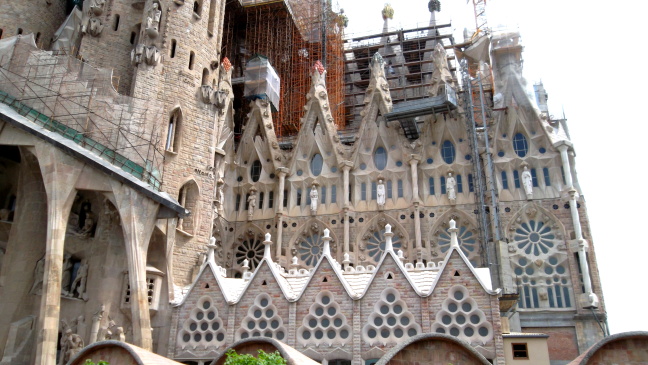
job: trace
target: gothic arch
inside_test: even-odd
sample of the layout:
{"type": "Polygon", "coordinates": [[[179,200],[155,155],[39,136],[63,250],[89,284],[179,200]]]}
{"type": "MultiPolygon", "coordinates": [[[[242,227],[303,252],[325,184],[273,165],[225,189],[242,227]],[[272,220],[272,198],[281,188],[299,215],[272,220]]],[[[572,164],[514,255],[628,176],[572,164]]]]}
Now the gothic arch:
{"type": "Polygon", "coordinates": [[[200,198],[201,192],[198,184],[195,179],[190,178],[183,182],[178,191],[178,203],[192,213],[190,215],[182,219],[178,219],[177,228],[182,231],[193,235],[200,225],[200,216],[199,214],[201,206],[200,198]]]}
{"type": "Polygon", "coordinates": [[[541,216],[547,217],[544,221],[550,221],[556,226],[560,239],[567,239],[569,236],[565,226],[552,212],[533,202],[528,202],[512,215],[505,228],[504,234],[506,238],[512,241],[512,232],[514,231],[514,227],[518,219],[524,214],[528,216],[541,216]]]}
{"type": "Polygon", "coordinates": [[[429,231],[427,236],[430,242],[429,247],[431,260],[439,262],[443,261],[450,247],[450,235],[448,231],[450,219],[456,220],[458,230],[457,234],[460,246],[463,252],[474,267],[482,267],[485,261],[483,257],[483,244],[480,239],[479,234],[479,225],[477,221],[467,213],[458,209],[454,208],[445,212],[438,218],[429,231]]]}
{"type": "Polygon", "coordinates": [[[384,251],[384,232],[386,224],[390,224],[394,235],[392,239],[393,245],[395,251],[402,250],[407,258],[410,250],[410,238],[405,228],[394,218],[384,213],[380,213],[368,221],[364,226],[361,234],[356,235],[356,241],[352,248],[356,254],[356,264],[377,264],[380,260],[384,251]]]}
{"type": "Polygon", "coordinates": [[[166,128],[165,150],[174,153],[178,153],[182,146],[183,124],[184,117],[184,113],[181,106],[177,105],[178,106],[173,107],[169,113],[166,128]]]}
{"type": "Polygon", "coordinates": [[[338,249],[340,242],[337,236],[333,231],[330,226],[319,219],[312,217],[298,227],[295,234],[291,238],[288,247],[290,250],[289,259],[297,255],[299,262],[306,266],[314,267],[317,263],[322,254],[323,244],[324,229],[329,229],[329,234],[331,238],[330,245],[331,254],[333,258],[338,259],[341,255],[341,248],[338,249]]]}

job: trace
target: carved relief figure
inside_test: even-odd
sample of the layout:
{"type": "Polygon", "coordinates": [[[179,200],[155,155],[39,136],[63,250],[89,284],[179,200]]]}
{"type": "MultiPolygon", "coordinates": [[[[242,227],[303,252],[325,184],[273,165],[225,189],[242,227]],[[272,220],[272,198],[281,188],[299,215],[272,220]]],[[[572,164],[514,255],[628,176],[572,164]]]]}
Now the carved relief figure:
{"type": "Polygon", "coordinates": [[[446,189],[448,198],[453,204],[456,200],[456,181],[452,174],[453,173],[448,173],[448,176],[446,180],[446,189]]]}
{"type": "Polygon", "coordinates": [[[44,277],[44,264],[45,258],[43,257],[38,261],[34,270],[34,282],[30,290],[30,293],[39,295],[42,294],[42,288],[44,277]]]}
{"type": "Polygon", "coordinates": [[[61,340],[61,361],[59,361],[59,364],[65,364],[78,353],[83,349],[84,343],[81,337],[73,332],[71,328],[67,328],[64,333],[61,340]]]}
{"type": "Polygon", "coordinates": [[[68,296],[70,292],[71,284],[71,279],[73,264],[70,254],[65,254],[63,263],[62,274],[61,287],[62,295],[68,296]]]}
{"type": "Polygon", "coordinates": [[[248,206],[248,219],[252,219],[256,205],[256,190],[251,190],[249,196],[247,200],[248,206]]]}
{"type": "Polygon", "coordinates": [[[319,198],[317,189],[315,184],[313,184],[310,193],[311,204],[310,202],[311,207],[311,211],[314,215],[317,211],[318,203],[319,198]]]}
{"type": "Polygon", "coordinates": [[[152,8],[149,11],[147,16],[146,25],[146,29],[151,29],[157,31],[159,26],[161,16],[161,12],[159,9],[159,5],[156,1],[152,4],[152,8]]]}
{"type": "Polygon", "coordinates": [[[82,299],[87,300],[86,293],[86,285],[89,266],[87,260],[83,259],[81,264],[77,271],[77,274],[71,285],[70,295],[75,296],[82,299]]]}
{"type": "Polygon", "coordinates": [[[528,169],[528,166],[524,166],[524,171],[522,172],[522,176],[521,176],[524,189],[528,200],[531,200],[533,196],[533,179],[531,173],[528,169]]]}
{"type": "Polygon", "coordinates": [[[441,43],[437,43],[433,52],[433,63],[435,68],[432,75],[431,84],[428,92],[430,96],[437,96],[442,92],[446,84],[452,84],[453,82],[452,75],[448,69],[447,56],[445,49],[441,43]]]}
{"type": "Polygon", "coordinates": [[[378,179],[377,190],[377,203],[380,208],[384,208],[385,203],[386,199],[385,190],[385,186],[382,179],[378,179]]]}

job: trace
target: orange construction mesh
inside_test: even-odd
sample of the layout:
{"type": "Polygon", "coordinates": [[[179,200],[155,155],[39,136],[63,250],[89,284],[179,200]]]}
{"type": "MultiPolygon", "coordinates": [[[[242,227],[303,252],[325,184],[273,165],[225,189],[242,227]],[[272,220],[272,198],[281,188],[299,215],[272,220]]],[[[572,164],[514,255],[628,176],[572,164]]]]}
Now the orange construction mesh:
{"type": "Polygon", "coordinates": [[[275,130],[278,136],[291,136],[298,133],[306,102],[306,95],[311,88],[310,73],[315,61],[322,60],[327,70],[326,80],[331,111],[339,129],[344,127],[344,87],[343,34],[337,14],[329,10],[323,17],[323,3],[319,0],[299,0],[287,5],[284,1],[250,5],[237,10],[231,8],[227,11],[224,32],[223,55],[235,61],[234,77],[240,74],[239,70],[254,54],[261,54],[268,58],[281,79],[281,97],[278,110],[273,116],[275,130]],[[325,32],[326,44],[321,41],[325,32]]]}

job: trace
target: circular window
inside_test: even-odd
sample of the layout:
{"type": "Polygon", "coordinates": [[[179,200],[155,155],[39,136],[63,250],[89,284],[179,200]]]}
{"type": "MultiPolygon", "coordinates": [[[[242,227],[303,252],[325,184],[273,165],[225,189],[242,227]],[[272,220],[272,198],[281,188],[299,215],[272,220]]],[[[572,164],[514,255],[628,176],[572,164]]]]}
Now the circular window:
{"type": "Polygon", "coordinates": [[[314,176],[318,176],[321,174],[323,165],[323,159],[321,155],[322,154],[316,153],[318,154],[314,154],[311,160],[311,171],[314,176]]]}
{"type": "Polygon", "coordinates": [[[444,161],[448,164],[450,164],[454,162],[455,158],[455,147],[451,141],[447,140],[445,142],[444,140],[441,150],[441,154],[444,161]]]}
{"type": "Polygon", "coordinates": [[[386,167],[387,161],[387,153],[384,147],[378,147],[374,153],[374,163],[375,165],[378,170],[382,170],[386,167]]]}
{"type": "Polygon", "coordinates": [[[256,160],[252,163],[251,168],[251,177],[253,182],[257,182],[259,179],[261,174],[262,168],[261,162],[258,160],[256,160]]]}
{"type": "Polygon", "coordinates": [[[401,167],[403,165],[402,161],[397,161],[396,164],[397,167],[401,167]]]}
{"type": "Polygon", "coordinates": [[[513,144],[514,150],[519,157],[525,157],[528,152],[528,143],[526,137],[521,133],[517,133],[513,138],[513,144]]]}

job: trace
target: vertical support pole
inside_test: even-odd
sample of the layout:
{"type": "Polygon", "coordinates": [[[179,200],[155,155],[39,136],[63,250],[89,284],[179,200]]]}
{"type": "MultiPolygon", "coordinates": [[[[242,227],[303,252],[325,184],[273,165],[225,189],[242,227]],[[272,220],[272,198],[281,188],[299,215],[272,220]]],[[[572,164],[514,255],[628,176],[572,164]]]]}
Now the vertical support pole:
{"type": "Polygon", "coordinates": [[[283,231],[283,205],[285,185],[285,178],[288,173],[288,168],[282,167],[276,170],[279,178],[279,188],[277,205],[275,209],[277,216],[277,226],[276,249],[276,260],[279,261],[281,254],[283,231]]]}
{"type": "Polygon", "coordinates": [[[36,150],[47,195],[48,202],[47,206],[48,214],[46,246],[43,285],[39,314],[36,328],[37,332],[36,356],[35,365],[56,365],[59,323],[62,268],[66,228],[70,210],[76,194],[74,187],[81,170],[74,159],[56,149],[48,148],[42,144],[37,144],[36,150]]]}

